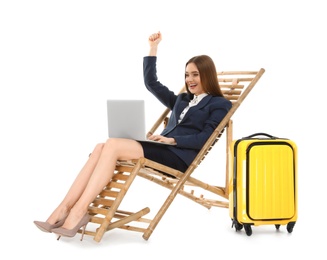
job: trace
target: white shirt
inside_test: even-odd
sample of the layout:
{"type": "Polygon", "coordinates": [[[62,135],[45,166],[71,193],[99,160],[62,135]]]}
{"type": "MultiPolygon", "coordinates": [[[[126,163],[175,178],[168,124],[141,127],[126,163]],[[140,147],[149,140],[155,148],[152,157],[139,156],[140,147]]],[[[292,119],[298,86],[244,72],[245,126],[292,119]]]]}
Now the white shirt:
{"type": "Polygon", "coordinates": [[[190,107],[196,106],[204,97],[208,95],[207,93],[203,93],[199,95],[198,96],[194,95],[194,98],[190,101],[188,106],[183,110],[179,118],[178,123],[180,123],[189,109],[190,109],[190,107]]]}

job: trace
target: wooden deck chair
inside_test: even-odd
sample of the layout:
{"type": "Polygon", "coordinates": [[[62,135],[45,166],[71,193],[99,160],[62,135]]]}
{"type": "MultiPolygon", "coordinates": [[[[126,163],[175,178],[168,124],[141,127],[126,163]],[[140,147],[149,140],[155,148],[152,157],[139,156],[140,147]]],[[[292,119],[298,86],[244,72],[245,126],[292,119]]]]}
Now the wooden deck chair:
{"type": "MultiPolygon", "coordinates": [[[[128,161],[118,161],[113,179],[108,184],[97,197],[89,207],[89,213],[92,217],[84,235],[89,235],[94,236],[95,241],[100,242],[105,232],[117,228],[143,233],[143,238],[147,241],[170,205],[178,194],[182,195],[191,200],[209,209],[213,206],[228,208],[228,199],[229,193],[228,189],[229,175],[229,147],[232,141],[232,117],[243,101],[256,84],[261,77],[265,70],[261,69],[258,71],[230,71],[218,72],[218,79],[224,96],[232,102],[233,106],[209,138],[192,163],[184,173],[145,158],[128,161]],[[169,195],[153,218],[151,219],[143,217],[151,210],[147,207],[135,212],[125,211],[118,208],[134,180],[136,175],[171,190],[169,195]],[[225,175],[225,182],[220,186],[204,182],[197,178],[191,176],[210,151],[215,144],[220,140],[223,133],[226,133],[226,169],[225,173],[220,173],[225,175]],[[213,197],[206,197],[202,194],[196,195],[194,191],[196,188],[203,189],[213,197]],[[89,227],[93,227],[92,231],[89,227]]],[[[166,109],[158,119],[150,130],[153,134],[167,119],[171,110],[166,109]]],[[[183,87],[181,91],[186,91],[183,87]]]]}

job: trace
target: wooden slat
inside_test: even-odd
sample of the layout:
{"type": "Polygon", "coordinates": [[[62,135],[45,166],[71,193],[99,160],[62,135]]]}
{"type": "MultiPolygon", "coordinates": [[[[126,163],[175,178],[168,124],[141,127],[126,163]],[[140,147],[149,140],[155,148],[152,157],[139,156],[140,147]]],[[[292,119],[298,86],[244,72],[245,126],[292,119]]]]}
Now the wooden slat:
{"type": "Polygon", "coordinates": [[[107,198],[103,198],[99,197],[101,198],[97,198],[94,200],[94,204],[99,205],[103,205],[109,207],[111,207],[115,200],[115,197],[114,199],[106,197],[107,198]]]}
{"type": "Polygon", "coordinates": [[[118,195],[119,193],[120,192],[107,189],[103,189],[105,190],[101,191],[100,195],[105,197],[109,197],[116,198],[118,195]]]}
{"type": "Polygon", "coordinates": [[[113,176],[112,180],[126,181],[128,179],[129,175],[130,174],[124,174],[124,172],[119,171],[118,173],[113,176]]]}
{"type": "Polygon", "coordinates": [[[231,88],[229,89],[222,89],[222,93],[225,95],[234,95],[238,97],[241,95],[242,91],[240,90],[235,90],[235,88],[231,88]]]}
{"type": "Polygon", "coordinates": [[[258,71],[218,71],[217,74],[218,76],[229,75],[254,75],[254,76],[258,74],[258,71]]]}
{"type": "MultiPolygon", "coordinates": [[[[98,207],[89,206],[89,210],[88,208],[89,214],[93,214],[95,215],[97,214],[105,216],[108,214],[109,210],[107,208],[103,208],[98,206],[98,207]]],[[[91,222],[93,222],[92,220],[91,222]]]]}
{"type": "Polygon", "coordinates": [[[109,188],[123,189],[124,187],[124,183],[120,183],[113,181],[114,182],[110,182],[108,185],[109,188]]]}

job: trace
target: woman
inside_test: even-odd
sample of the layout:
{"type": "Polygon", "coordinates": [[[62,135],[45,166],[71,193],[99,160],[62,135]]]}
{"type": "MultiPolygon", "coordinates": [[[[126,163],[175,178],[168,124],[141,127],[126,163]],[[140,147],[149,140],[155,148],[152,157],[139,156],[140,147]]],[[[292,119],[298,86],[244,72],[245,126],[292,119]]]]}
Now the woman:
{"type": "Polygon", "coordinates": [[[48,232],[53,232],[61,236],[74,237],[78,230],[89,222],[88,207],[113,176],[117,160],[129,160],[144,157],[185,172],[201,148],[231,107],[231,102],[224,98],[220,89],[217,78],[216,68],[211,58],[205,55],[192,57],[186,64],[185,71],[185,84],[187,93],[176,95],[158,81],[156,71],[157,49],[163,35],[159,32],[151,35],[148,40],[150,47],[149,56],[144,57],[143,66],[145,87],[161,102],[172,111],[168,124],[160,135],[149,135],[149,139],[171,144],[167,146],[159,145],[127,139],[115,138],[108,139],[105,143],[97,144],[61,203],[53,212],[45,222],[34,221],[35,225],[43,231],[48,232]]]}

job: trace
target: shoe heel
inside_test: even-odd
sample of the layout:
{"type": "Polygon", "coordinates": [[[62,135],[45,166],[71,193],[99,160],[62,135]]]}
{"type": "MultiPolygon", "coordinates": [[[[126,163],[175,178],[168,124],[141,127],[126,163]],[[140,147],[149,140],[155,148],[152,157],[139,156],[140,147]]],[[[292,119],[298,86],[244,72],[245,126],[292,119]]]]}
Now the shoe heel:
{"type": "Polygon", "coordinates": [[[81,237],[80,241],[82,241],[84,236],[87,224],[85,224],[82,229],[81,237]]]}
{"type": "MultiPolygon", "coordinates": [[[[83,226],[82,229],[81,237],[80,241],[82,241],[84,236],[87,224],[83,226]]],[[[61,236],[60,234],[57,238],[58,241],[61,237],[61,236]]]]}

